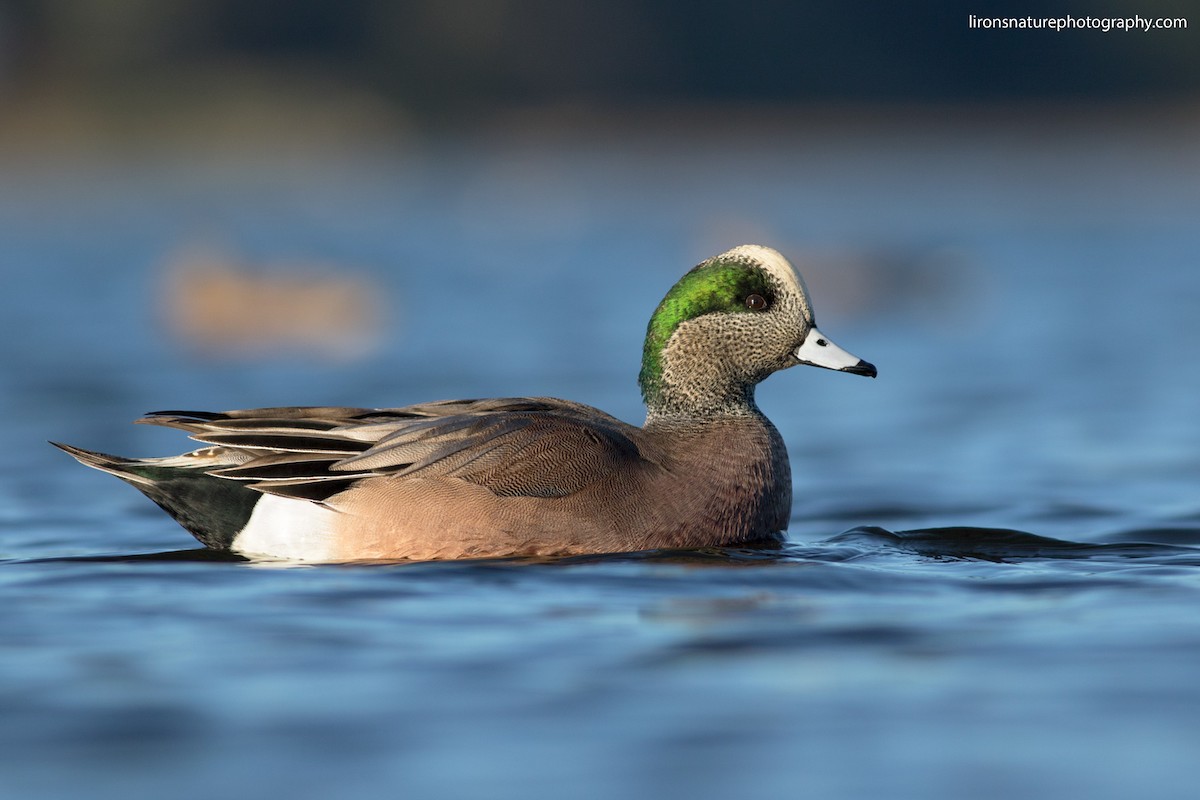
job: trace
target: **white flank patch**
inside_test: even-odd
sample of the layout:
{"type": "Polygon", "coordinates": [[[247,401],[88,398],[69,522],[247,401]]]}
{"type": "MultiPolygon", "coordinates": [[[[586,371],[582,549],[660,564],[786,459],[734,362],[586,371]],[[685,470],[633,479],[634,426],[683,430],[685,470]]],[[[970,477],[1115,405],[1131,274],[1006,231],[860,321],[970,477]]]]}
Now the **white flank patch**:
{"type": "Polygon", "coordinates": [[[244,528],[233,540],[231,550],[245,555],[299,561],[331,561],[334,550],[334,518],[337,512],[310,501],[264,494],[255,505],[252,515],[244,528]]]}

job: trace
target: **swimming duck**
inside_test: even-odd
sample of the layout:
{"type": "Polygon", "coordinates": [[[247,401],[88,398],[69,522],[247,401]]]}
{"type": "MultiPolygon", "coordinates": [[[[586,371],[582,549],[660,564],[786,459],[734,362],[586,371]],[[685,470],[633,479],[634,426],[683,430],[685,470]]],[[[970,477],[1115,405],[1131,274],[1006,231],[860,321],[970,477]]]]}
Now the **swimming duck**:
{"type": "Polygon", "coordinates": [[[207,547],[262,558],[317,562],[583,554],[714,546],[749,546],[780,542],[789,522],[792,492],[789,462],[783,438],[754,402],[755,385],[776,371],[803,363],[874,378],[877,368],[838,347],[817,329],[802,277],[777,250],[745,244],[704,261],[685,274],[667,293],[648,324],[639,382],[648,412],[640,428],[584,404],[544,397],[444,401],[392,409],[332,407],[278,407],[224,412],[164,411],[152,413],[136,422],[182,429],[205,447],[182,455],[163,458],[123,458],[56,443],[83,464],[108,472],[140,489],[207,547]]]}

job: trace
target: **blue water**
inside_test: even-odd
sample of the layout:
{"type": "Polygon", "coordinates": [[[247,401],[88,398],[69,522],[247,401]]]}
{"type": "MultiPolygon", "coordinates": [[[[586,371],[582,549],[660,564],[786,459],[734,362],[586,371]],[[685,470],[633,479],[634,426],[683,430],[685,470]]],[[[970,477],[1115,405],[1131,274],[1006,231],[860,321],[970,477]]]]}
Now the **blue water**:
{"type": "Polygon", "coordinates": [[[722,129],[707,136],[507,136],[313,160],[207,160],[161,155],[5,166],[0,189],[0,338],[0,772],[4,797],[599,797],[1192,798],[1200,740],[1200,365],[1200,269],[1200,171],[1194,118],[1122,118],[1035,119],[722,129]],[[185,445],[175,433],[126,424],[146,410],[293,404],[397,405],[451,397],[551,394],[591,403],[633,422],[642,418],[634,380],[646,318],[665,290],[691,263],[745,240],[777,245],[803,266],[824,333],[880,368],[878,381],[800,368],[770,378],[758,395],[791,450],[796,494],[788,548],[778,553],[707,551],[564,560],[281,568],[202,556],[188,535],[134,491],[51,450],[46,438],[122,454],[167,454],[185,445]],[[195,241],[216,244],[255,264],[321,263],[373,284],[389,311],[373,352],[355,361],[290,352],[273,358],[205,357],[164,329],[156,300],[171,253],[195,241]]]}

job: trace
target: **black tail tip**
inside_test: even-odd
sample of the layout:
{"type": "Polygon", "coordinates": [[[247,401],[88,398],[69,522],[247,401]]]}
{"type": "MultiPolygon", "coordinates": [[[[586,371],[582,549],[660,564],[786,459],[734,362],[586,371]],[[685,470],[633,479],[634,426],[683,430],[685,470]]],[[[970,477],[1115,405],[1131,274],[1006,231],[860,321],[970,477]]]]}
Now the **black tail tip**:
{"type": "Polygon", "coordinates": [[[128,462],[127,459],[81,448],[68,444],[52,441],[48,443],[68,454],[84,465],[104,470],[110,470],[128,462]]]}

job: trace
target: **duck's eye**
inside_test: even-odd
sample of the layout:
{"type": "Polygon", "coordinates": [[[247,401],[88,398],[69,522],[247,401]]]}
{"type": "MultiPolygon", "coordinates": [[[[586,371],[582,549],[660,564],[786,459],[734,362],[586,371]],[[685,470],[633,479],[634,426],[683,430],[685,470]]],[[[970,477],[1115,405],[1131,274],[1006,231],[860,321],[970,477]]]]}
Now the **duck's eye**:
{"type": "Polygon", "coordinates": [[[762,295],[756,294],[749,294],[745,300],[745,304],[748,309],[758,311],[765,310],[768,306],[768,302],[762,295]]]}

